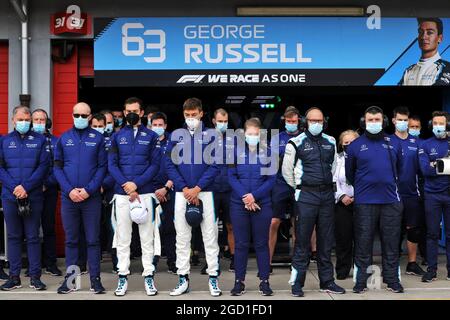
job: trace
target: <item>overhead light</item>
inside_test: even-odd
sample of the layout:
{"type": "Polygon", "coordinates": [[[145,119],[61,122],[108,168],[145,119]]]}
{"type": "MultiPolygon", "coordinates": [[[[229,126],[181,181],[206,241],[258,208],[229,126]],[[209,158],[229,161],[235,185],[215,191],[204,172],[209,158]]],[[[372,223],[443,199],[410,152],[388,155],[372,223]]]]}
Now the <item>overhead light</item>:
{"type": "Polygon", "coordinates": [[[260,7],[237,7],[237,16],[365,16],[365,9],[362,7],[260,7]]]}

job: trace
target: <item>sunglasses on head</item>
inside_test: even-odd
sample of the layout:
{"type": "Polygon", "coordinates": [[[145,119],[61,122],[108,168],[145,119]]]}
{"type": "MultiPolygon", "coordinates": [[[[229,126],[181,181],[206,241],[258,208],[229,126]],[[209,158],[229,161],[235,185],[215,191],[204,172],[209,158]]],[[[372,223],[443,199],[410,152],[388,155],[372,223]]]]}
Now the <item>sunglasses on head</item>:
{"type": "Polygon", "coordinates": [[[89,116],[89,114],[73,114],[73,117],[76,118],[80,118],[80,117],[84,119],[88,118],[89,116]]]}

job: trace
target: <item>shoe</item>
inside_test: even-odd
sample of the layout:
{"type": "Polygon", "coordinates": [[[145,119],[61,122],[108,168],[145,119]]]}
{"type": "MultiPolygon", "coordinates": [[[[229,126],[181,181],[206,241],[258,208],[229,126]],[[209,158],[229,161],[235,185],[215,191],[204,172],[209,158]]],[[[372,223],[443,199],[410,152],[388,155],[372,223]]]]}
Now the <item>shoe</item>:
{"type": "Polygon", "coordinates": [[[46,267],[45,272],[47,274],[49,274],[53,276],[62,276],[62,271],[55,265],[50,266],[46,267]]]}
{"type": "Polygon", "coordinates": [[[317,263],[317,253],[318,252],[314,251],[311,253],[310,262],[315,263],[317,263]]]}
{"type": "Polygon", "coordinates": [[[79,267],[80,269],[80,273],[81,275],[86,274],[88,273],[87,268],[87,266],[85,265],[81,265],[79,267]]]}
{"type": "Polygon", "coordinates": [[[424,266],[428,266],[428,264],[426,260],[427,259],[422,259],[421,265],[424,266]]]}
{"type": "Polygon", "coordinates": [[[119,276],[118,283],[118,285],[114,293],[117,296],[123,296],[126,294],[128,286],[128,281],[126,276],[119,276]]]}
{"type": "Polygon", "coordinates": [[[450,272],[448,272],[446,279],[448,281],[450,281],[450,272]]]}
{"type": "Polygon", "coordinates": [[[233,257],[233,256],[229,250],[225,250],[227,251],[224,251],[223,256],[224,258],[228,259],[232,259],[233,257]]]}
{"type": "Polygon", "coordinates": [[[303,293],[302,287],[300,281],[295,281],[294,285],[291,286],[291,295],[294,297],[304,297],[304,291],[303,293]]]}
{"type": "Polygon", "coordinates": [[[406,270],[406,274],[411,275],[419,276],[423,276],[425,273],[425,271],[415,262],[409,262],[407,265],[406,270]]]}
{"type": "Polygon", "coordinates": [[[60,294],[67,294],[74,291],[78,290],[76,287],[75,283],[75,279],[73,279],[71,284],[69,288],[68,282],[68,278],[72,275],[67,274],[64,278],[64,280],[60,287],[57,289],[57,293],[60,294]]]}
{"type": "Polygon", "coordinates": [[[102,294],[106,291],[101,282],[100,276],[95,278],[91,278],[91,286],[90,291],[94,292],[96,294],[102,294]]]}
{"type": "Polygon", "coordinates": [[[211,296],[216,297],[220,296],[222,293],[218,285],[218,278],[216,277],[210,276],[209,279],[208,283],[211,296]]]}
{"type": "Polygon", "coordinates": [[[234,259],[234,255],[232,255],[230,259],[231,259],[229,268],[229,272],[235,272],[234,259]]]}
{"type": "Polygon", "coordinates": [[[361,294],[367,291],[368,289],[366,284],[359,283],[355,283],[357,284],[353,287],[353,293],[360,294],[361,294]]]}
{"type": "Polygon", "coordinates": [[[208,266],[206,263],[202,268],[200,272],[202,275],[208,275],[207,271],[208,267],[208,266]]]}
{"type": "Polygon", "coordinates": [[[394,283],[388,284],[386,289],[395,293],[403,293],[404,291],[404,289],[402,285],[398,282],[394,283]]]}
{"type": "Polygon", "coordinates": [[[179,280],[177,286],[170,292],[170,296],[178,296],[189,292],[189,280],[187,276],[180,275],[179,278],[179,280]]]}
{"type": "Polygon", "coordinates": [[[259,293],[263,296],[271,296],[273,295],[273,291],[270,287],[268,280],[263,280],[260,282],[259,289],[259,293]]]}
{"type": "Polygon", "coordinates": [[[349,273],[338,273],[336,276],[337,280],[344,280],[348,278],[349,273]]]}
{"type": "Polygon", "coordinates": [[[158,292],[155,286],[154,280],[153,276],[146,276],[144,279],[145,289],[148,296],[153,296],[157,294],[158,292]]]}
{"type": "Polygon", "coordinates": [[[168,266],[168,273],[173,274],[177,274],[177,270],[178,270],[175,263],[171,262],[173,263],[169,263],[168,266]]]}
{"type": "Polygon", "coordinates": [[[233,288],[230,293],[231,293],[231,296],[240,296],[245,293],[245,285],[242,281],[238,280],[236,280],[233,288]]]}
{"type": "Polygon", "coordinates": [[[333,281],[334,282],[331,282],[327,285],[323,287],[320,288],[320,292],[323,292],[335,294],[344,294],[346,293],[345,289],[341,287],[338,285],[333,281]]]}
{"type": "Polygon", "coordinates": [[[428,270],[422,277],[422,282],[427,282],[429,283],[435,280],[437,280],[437,272],[433,270],[428,270]]]}
{"type": "Polygon", "coordinates": [[[273,273],[273,266],[270,266],[270,275],[274,274],[273,273]]]}
{"type": "Polygon", "coordinates": [[[47,288],[47,286],[39,279],[41,278],[31,278],[30,283],[30,288],[32,288],[38,291],[46,290],[47,288]]]}
{"type": "Polygon", "coordinates": [[[191,262],[189,263],[193,266],[197,266],[200,265],[200,260],[198,255],[197,254],[193,254],[191,258],[191,262]]]}
{"type": "Polygon", "coordinates": [[[16,276],[10,276],[7,282],[5,282],[1,287],[0,285],[0,290],[6,291],[10,291],[16,289],[21,288],[21,282],[20,277],[16,276]]]}
{"type": "Polygon", "coordinates": [[[0,281],[7,281],[9,279],[9,275],[5,272],[3,268],[0,268],[0,281]]]}

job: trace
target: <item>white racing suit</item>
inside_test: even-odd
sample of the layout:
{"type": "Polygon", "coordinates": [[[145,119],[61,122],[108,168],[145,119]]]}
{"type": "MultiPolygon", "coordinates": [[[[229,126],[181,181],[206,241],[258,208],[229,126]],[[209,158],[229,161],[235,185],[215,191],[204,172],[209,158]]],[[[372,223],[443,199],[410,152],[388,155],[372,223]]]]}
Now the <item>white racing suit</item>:
{"type": "Polygon", "coordinates": [[[450,85],[450,63],[447,61],[441,59],[439,53],[436,53],[433,57],[426,59],[420,59],[418,63],[411,66],[406,69],[403,74],[402,78],[399,83],[399,85],[421,85],[425,86],[436,85],[450,85]]]}

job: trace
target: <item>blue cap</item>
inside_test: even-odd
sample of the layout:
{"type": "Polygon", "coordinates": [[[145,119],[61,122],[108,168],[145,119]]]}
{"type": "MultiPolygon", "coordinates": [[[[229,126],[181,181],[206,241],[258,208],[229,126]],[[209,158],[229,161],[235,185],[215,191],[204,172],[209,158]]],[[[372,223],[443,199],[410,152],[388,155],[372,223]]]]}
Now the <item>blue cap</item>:
{"type": "Polygon", "coordinates": [[[200,225],[203,219],[203,204],[201,200],[199,200],[199,205],[197,206],[193,204],[187,204],[185,217],[188,224],[192,227],[196,227],[200,225]]]}

